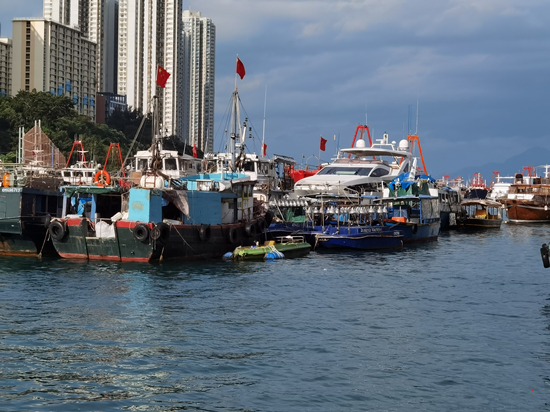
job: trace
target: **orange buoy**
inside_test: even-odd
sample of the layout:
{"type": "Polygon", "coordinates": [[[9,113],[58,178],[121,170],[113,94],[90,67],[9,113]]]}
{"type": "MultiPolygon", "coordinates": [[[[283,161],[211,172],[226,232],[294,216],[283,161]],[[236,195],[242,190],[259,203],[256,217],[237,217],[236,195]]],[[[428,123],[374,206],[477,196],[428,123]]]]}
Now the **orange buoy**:
{"type": "Polygon", "coordinates": [[[105,186],[110,184],[111,180],[109,173],[104,170],[100,170],[95,174],[94,181],[97,187],[98,186],[105,186]]]}
{"type": "Polygon", "coordinates": [[[5,187],[9,187],[10,185],[10,173],[6,172],[5,174],[4,172],[2,186],[5,187]]]}

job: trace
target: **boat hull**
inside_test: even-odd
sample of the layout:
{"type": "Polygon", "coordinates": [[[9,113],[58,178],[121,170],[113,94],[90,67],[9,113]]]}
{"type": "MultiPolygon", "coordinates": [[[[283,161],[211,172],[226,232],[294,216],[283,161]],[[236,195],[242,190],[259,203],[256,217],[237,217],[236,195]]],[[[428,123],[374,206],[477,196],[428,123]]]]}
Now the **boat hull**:
{"type": "Polygon", "coordinates": [[[472,230],[495,229],[499,229],[502,223],[502,219],[486,219],[466,218],[463,223],[464,228],[472,230]]]}
{"type": "Polygon", "coordinates": [[[533,202],[506,201],[507,215],[510,222],[515,223],[546,223],[550,222],[550,205],[538,205],[533,202]]]}
{"type": "Polygon", "coordinates": [[[98,237],[93,230],[91,222],[84,218],[59,220],[65,227],[63,234],[53,238],[53,244],[57,252],[62,258],[75,259],[106,260],[128,262],[148,262],[167,259],[176,260],[220,260],[226,252],[234,249],[238,245],[251,245],[256,238],[247,234],[244,223],[229,225],[165,225],[161,237],[154,236],[154,230],[158,225],[133,221],[118,221],[114,223],[115,229],[113,237],[98,237]]]}
{"type": "Polygon", "coordinates": [[[46,189],[19,187],[0,187],[0,255],[23,256],[57,256],[52,244],[49,240],[47,229],[51,216],[57,216],[62,197],[58,192],[51,190],[48,185],[46,189]]]}
{"type": "Polygon", "coordinates": [[[440,221],[438,220],[434,222],[421,224],[409,223],[400,223],[390,226],[403,232],[403,245],[419,243],[425,243],[435,241],[437,241],[440,230],[440,221]]]}
{"type": "Polygon", "coordinates": [[[403,244],[403,233],[399,230],[390,227],[378,226],[370,226],[366,227],[341,227],[334,231],[327,233],[316,234],[316,245],[323,248],[345,248],[365,250],[394,249],[402,248],[403,244]]]}
{"type": "Polygon", "coordinates": [[[236,260],[260,260],[282,258],[295,258],[302,257],[308,254],[311,249],[311,245],[306,242],[296,243],[278,244],[267,246],[259,246],[239,247],[231,254],[230,258],[236,260]]]}

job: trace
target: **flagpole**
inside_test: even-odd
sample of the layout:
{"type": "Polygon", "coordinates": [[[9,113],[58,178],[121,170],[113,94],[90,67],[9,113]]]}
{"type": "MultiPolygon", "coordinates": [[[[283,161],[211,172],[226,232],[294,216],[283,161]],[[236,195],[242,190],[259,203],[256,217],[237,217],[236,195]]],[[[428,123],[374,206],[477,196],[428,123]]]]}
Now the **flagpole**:
{"type": "MultiPolygon", "coordinates": [[[[318,162],[318,167],[320,167],[320,161],[321,163],[320,155],[321,149],[319,144],[319,153],[318,160],[319,164],[318,162]]],[[[320,145],[321,143],[322,140],[321,139],[320,141],[320,145]]],[[[322,137],[322,136],[319,137],[322,139],[322,137]]]]}
{"type": "Polygon", "coordinates": [[[266,114],[266,110],[267,92],[267,84],[265,87],[264,106],[264,117],[263,122],[262,141],[262,148],[261,146],[262,153],[262,157],[265,157],[264,154],[265,134],[265,125],[266,119],[265,121],[266,114]]]}
{"type": "MultiPolygon", "coordinates": [[[[235,69],[235,90],[237,90],[237,72],[235,69]]],[[[236,60],[236,64],[237,66],[238,59],[238,55],[237,53],[236,60]]]]}

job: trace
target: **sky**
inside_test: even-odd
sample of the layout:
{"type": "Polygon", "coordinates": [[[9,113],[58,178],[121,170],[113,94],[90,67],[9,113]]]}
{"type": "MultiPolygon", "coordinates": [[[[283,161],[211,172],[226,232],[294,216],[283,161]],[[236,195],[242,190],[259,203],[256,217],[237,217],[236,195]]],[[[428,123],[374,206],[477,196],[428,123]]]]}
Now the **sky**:
{"type": "MultiPolygon", "coordinates": [[[[228,106],[235,83],[236,54],[247,69],[245,77],[237,80],[239,95],[256,137],[248,141],[249,151],[261,152],[261,140],[264,135],[268,153],[293,156],[300,163],[317,164],[319,156],[324,163],[335,156],[338,147],[350,147],[357,125],[367,123],[375,140],[387,132],[391,140],[398,142],[410,131],[418,133],[428,173],[437,179],[465,167],[503,161],[532,147],[550,148],[550,129],[546,121],[550,107],[550,2],[542,0],[184,0],[184,9],[199,11],[216,25],[216,52],[215,151],[223,150],[228,106]],[[320,152],[320,135],[328,140],[326,152],[320,152]]],[[[0,0],[1,37],[11,37],[11,19],[15,17],[36,17],[42,15],[42,0],[0,0]]]]}

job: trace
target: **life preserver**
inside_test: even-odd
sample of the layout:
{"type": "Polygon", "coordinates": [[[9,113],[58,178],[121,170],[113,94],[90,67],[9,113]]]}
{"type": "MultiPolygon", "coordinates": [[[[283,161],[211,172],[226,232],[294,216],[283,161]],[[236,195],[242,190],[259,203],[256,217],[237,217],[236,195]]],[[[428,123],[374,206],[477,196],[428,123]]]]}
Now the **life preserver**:
{"type": "Polygon", "coordinates": [[[2,186],[5,187],[9,187],[10,185],[10,181],[9,183],[10,177],[10,173],[6,172],[3,176],[3,181],[2,186]]]}
{"type": "Polygon", "coordinates": [[[51,236],[54,240],[60,241],[61,240],[65,237],[66,233],[66,228],[64,222],[62,222],[58,220],[55,220],[50,223],[49,227],[49,231],[51,236]]]}
{"type": "Polygon", "coordinates": [[[265,233],[265,232],[267,228],[267,224],[266,220],[262,217],[259,217],[257,221],[258,232],[261,234],[265,233]]]}
{"type": "Polygon", "coordinates": [[[198,231],[199,233],[199,237],[201,241],[207,241],[210,237],[210,226],[211,225],[203,224],[199,227],[198,231]]]}
{"type": "Polygon", "coordinates": [[[245,230],[246,234],[250,237],[255,237],[257,233],[257,227],[256,223],[252,222],[247,222],[245,225],[245,230]]]}
{"type": "Polygon", "coordinates": [[[134,227],[133,232],[135,239],[141,242],[142,242],[148,239],[149,235],[149,228],[146,224],[140,223],[134,227]]]}
{"type": "Polygon", "coordinates": [[[417,224],[413,224],[412,229],[412,234],[416,234],[418,229],[418,228],[417,224]]]}
{"type": "Polygon", "coordinates": [[[230,242],[230,243],[234,244],[237,243],[238,239],[238,233],[236,228],[234,227],[230,227],[229,229],[228,238],[230,242]]]}
{"type": "Polygon", "coordinates": [[[170,237],[170,226],[163,222],[159,222],[151,231],[150,234],[151,238],[156,241],[159,240],[163,242],[164,243],[168,241],[170,237]]]}
{"type": "Polygon", "coordinates": [[[109,173],[104,170],[100,170],[95,174],[94,179],[94,181],[97,186],[105,186],[110,184],[111,180],[109,173]]]}

